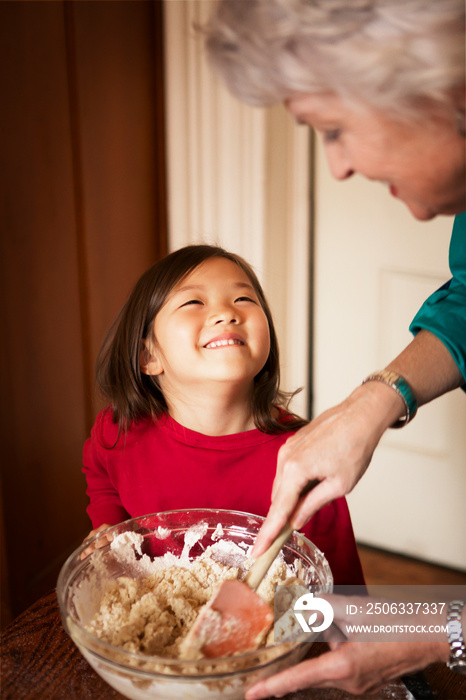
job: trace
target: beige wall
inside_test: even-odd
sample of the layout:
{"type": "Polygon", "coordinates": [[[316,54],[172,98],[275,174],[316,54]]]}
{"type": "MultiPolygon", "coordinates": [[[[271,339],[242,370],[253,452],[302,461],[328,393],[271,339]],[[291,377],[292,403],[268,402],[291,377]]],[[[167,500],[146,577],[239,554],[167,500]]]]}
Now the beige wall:
{"type": "Polygon", "coordinates": [[[201,36],[194,31],[193,25],[205,22],[212,8],[210,0],[169,0],[165,3],[168,167],[169,199],[169,240],[171,249],[199,241],[216,242],[241,255],[253,265],[263,285],[273,313],[280,344],[283,388],[291,391],[303,386],[305,390],[294,399],[293,408],[304,416],[308,413],[308,382],[310,312],[309,273],[311,265],[310,227],[310,147],[308,130],[298,128],[282,106],[266,110],[247,106],[231,96],[213,73],[204,56],[201,36]]]}

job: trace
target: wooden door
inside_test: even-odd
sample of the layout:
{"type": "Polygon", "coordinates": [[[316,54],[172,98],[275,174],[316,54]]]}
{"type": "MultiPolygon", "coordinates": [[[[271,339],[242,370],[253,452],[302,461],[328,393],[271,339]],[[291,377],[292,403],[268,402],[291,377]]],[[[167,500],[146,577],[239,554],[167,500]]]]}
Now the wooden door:
{"type": "Polygon", "coordinates": [[[140,273],[166,252],[166,221],[162,39],[162,2],[4,2],[0,4],[1,125],[0,202],[1,380],[1,474],[4,550],[2,554],[2,622],[6,622],[54,585],[61,563],[89,531],[84,479],[81,473],[82,448],[100,404],[94,390],[93,367],[102,338],[140,273]]]}

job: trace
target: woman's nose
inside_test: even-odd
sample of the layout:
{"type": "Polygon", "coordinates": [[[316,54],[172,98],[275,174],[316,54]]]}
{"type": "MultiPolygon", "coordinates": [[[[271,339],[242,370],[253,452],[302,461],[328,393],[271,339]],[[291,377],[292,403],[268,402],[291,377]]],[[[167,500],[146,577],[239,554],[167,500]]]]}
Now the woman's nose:
{"type": "Polygon", "coordinates": [[[326,148],[326,155],[330,170],[333,177],[338,180],[343,180],[352,176],[355,172],[349,160],[343,151],[336,145],[326,148]]]}

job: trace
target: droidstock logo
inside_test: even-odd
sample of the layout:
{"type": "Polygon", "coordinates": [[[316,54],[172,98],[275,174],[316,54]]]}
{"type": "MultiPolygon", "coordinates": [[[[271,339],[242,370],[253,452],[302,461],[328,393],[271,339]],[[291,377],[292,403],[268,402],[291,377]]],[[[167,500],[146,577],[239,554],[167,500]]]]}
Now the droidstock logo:
{"type": "Polygon", "coordinates": [[[334,615],[333,609],[329,602],[321,598],[314,598],[314,593],[307,593],[300,597],[295,603],[293,608],[295,616],[303,631],[308,633],[313,632],[315,633],[323,631],[329,628],[333,621],[334,615]],[[317,612],[311,612],[316,611],[323,613],[323,622],[317,626],[313,626],[317,619],[317,612]],[[311,613],[308,618],[307,621],[302,613],[311,613]]]}

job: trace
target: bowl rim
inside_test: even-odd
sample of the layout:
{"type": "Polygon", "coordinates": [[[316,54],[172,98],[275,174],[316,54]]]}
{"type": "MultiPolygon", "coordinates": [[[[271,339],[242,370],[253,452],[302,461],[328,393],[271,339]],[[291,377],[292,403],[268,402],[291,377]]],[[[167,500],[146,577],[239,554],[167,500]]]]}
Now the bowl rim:
{"type": "MultiPolygon", "coordinates": [[[[86,652],[106,665],[115,667],[120,674],[134,673],[152,680],[167,679],[178,682],[190,682],[194,681],[202,682],[228,679],[230,677],[237,678],[259,669],[264,669],[280,660],[286,660],[288,656],[294,654],[299,646],[303,648],[312,644],[314,639],[304,639],[300,637],[290,648],[274,656],[270,659],[261,661],[259,658],[255,663],[230,671],[214,671],[210,673],[176,673],[155,671],[124,664],[83,645],[86,652]]],[[[253,654],[257,655],[261,650],[265,653],[266,647],[261,647],[258,651],[231,657],[221,657],[217,659],[201,659],[189,661],[181,659],[169,659],[152,655],[145,655],[149,662],[169,667],[168,662],[178,662],[178,665],[184,665],[188,663],[199,665],[203,662],[208,662],[212,665],[230,659],[241,662],[243,658],[253,654]]],[[[102,642],[112,650],[127,651],[104,642],[102,642]]],[[[268,649],[275,648],[281,645],[269,645],[268,649]]],[[[78,644],[70,634],[74,642],[79,648],[78,644]]]]}
{"type": "MultiPolygon", "coordinates": [[[[301,645],[307,645],[316,640],[307,633],[303,633],[287,640],[238,655],[216,659],[205,658],[189,660],[171,658],[131,651],[111,644],[101,639],[89,631],[72,615],[66,610],[67,594],[73,571],[71,567],[81,560],[84,569],[87,557],[81,559],[81,555],[90,545],[111,532],[124,533],[145,519],[165,517],[176,514],[194,513],[219,516],[224,515],[253,518],[259,525],[265,521],[265,517],[243,511],[209,508],[189,508],[156,512],[128,519],[99,532],[91,538],[87,539],[67,557],[59,573],[56,592],[63,626],[76,645],[80,646],[69,628],[69,620],[79,629],[79,636],[86,651],[107,664],[117,667],[119,671],[141,674],[151,678],[168,678],[184,680],[224,678],[250,672],[258,668],[264,668],[280,659],[285,659],[301,645]],[[245,668],[231,671],[204,673],[189,673],[190,668],[197,669],[214,666],[225,659],[234,659],[235,663],[251,661],[245,668]],[[167,673],[148,670],[129,663],[130,661],[169,667],[184,667],[188,673],[167,673]],[[277,653],[269,660],[261,661],[260,656],[266,656],[268,649],[278,651],[281,646],[285,647],[283,653],[277,653]],[[128,659],[128,664],[109,658],[116,652],[121,659],[128,659]],[[252,663],[257,656],[257,663],[252,663]]],[[[293,536],[299,537],[312,551],[319,554],[325,575],[329,582],[326,585],[330,593],[333,589],[333,576],[327,560],[323,552],[301,532],[294,530],[289,540],[283,547],[293,550],[290,541],[293,536]]],[[[203,522],[201,516],[196,522],[188,527],[203,522]]],[[[238,527],[248,531],[248,525],[238,527]]],[[[74,570],[73,579],[80,572],[74,570]]],[[[105,546],[110,547],[111,542],[107,541],[105,546]]]]}

